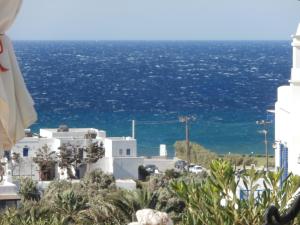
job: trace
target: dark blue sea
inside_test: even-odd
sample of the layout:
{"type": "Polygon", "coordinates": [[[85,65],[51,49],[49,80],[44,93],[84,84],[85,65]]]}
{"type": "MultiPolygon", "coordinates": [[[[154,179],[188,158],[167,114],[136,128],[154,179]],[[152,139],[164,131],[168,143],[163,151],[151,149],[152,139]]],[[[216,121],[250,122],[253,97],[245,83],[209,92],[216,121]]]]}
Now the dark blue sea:
{"type": "MultiPolygon", "coordinates": [[[[131,136],[131,119],[137,120],[138,155],[159,155],[159,144],[167,144],[170,155],[174,153],[173,147],[174,141],[185,139],[185,129],[183,124],[177,122],[179,116],[188,115],[198,118],[191,123],[191,140],[219,153],[264,153],[263,136],[257,132],[261,128],[256,125],[256,120],[273,118],[265,111],[274,108],[277,87],[289,82],[292,51],[289,41],[229,41],[225,42],[207,41],[184,41],[161,42],[131,41],[122,42],[98,41],[79,42],[67,41],[15,41],[15,47],[17,56],[28,87],[35,101],[40,120],[31,129],[58,127],[61,124],[67,124],[71,127],[92,127],[106,130],[109,136],[131,136]]],[[[269,140],[273,143],[274,125],[269,125],[269,140]]],[[[270,146],[269,152],[274,154],[270,146]]]]}

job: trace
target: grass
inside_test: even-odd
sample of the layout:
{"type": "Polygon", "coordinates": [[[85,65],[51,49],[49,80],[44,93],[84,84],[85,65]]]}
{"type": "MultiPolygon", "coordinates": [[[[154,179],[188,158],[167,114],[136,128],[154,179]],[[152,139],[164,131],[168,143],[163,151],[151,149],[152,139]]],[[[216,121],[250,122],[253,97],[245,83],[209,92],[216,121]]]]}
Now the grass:
{"type": "MultiPolygon", "coordinates": [[[[233,164],[237,166],[244,166],[242,165],[249,166],[253,164],[254,164],[258,167],[265,166],[266,164],[266,159],[264,155],[257,155],[235,154],[225,154],[227,155],[218,154],[212,151],[197,143],[191,143],[191,149],[190,153],[191,158],[190,158],[192,163],[201,165],[202,166],[206,168],[209,168],[209,166],[212,160],[220,158],[229,161],[233,164]]],[[[187,160],[186,147],[185,142],[183,141],[177,141],[174,145],[176,153],[176,157],[181,158],[179,159],[187,160]]],[[[275,159],[273,155],[269,155],[269,167],[274,167],[275,165],[275,159]]]]}

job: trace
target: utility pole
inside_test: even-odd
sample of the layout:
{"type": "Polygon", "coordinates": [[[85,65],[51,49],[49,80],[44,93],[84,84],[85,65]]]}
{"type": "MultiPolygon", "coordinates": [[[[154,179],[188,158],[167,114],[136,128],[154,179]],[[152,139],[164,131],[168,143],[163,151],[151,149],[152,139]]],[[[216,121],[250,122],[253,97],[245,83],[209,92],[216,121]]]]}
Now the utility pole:
{"type": "Polygon", "coordinates": [[[178,118],[181,123],[185,123],[186,142],[186,149],[187,159],[188,165],[189,165],[191,161],[190,152],[190,132],[189,121],[191,121],[195,120],[195,117],[182,116],[178,118]]]}
{"type": "Polygon", "coordinates": [[[135,120],[132,120],[132,138],[135,139],[135,124],[136,124],[135,120]]]}
{"type": "Polygon", "coordinates": [[[267,125],[273,123],[270,121],[263,120],[259,121],[256,121],[256,124],[259,125],[263,126],[263,130],[262,130],[258,132],[264,135],[265,152],[266,160],[266,169],[268,172],[269,166],[268,158],[269,160],[268,151],[268,144],[267,133],[268,135],[267,125]]]}

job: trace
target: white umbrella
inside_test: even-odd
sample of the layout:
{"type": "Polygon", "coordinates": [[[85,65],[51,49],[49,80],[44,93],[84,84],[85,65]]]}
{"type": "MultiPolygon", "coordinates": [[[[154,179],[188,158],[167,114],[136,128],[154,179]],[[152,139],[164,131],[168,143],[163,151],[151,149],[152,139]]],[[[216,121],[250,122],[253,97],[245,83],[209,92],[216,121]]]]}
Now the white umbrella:
{"type": "Polygon", "coordinates": [[[14,53],[13,47],[11,41],[5,34],[5,33],[14,21],[21,6],[22,0],[0,0],[0,150],[10,150],[14,144],[25,136],[24,129],[26,128],[36,121],[37,117],[34,107],[34,103],[26,87],[14,53]]]}

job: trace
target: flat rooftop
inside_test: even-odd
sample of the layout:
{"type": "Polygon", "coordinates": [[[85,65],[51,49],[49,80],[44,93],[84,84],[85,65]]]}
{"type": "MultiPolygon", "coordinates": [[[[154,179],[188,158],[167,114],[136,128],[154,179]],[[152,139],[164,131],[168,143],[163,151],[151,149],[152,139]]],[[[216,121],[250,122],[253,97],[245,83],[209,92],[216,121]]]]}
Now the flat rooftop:
{"type": "Polygon", "coordinates": [[[130,140],[132,141],[137,140],[131,137],[107,137],[106,139],[112,140],[115,141],[119,141],[130,140]]]}
{"type": "Polygon", "coordinates": [[[54,133],[56,132],[60,133],[81,132],[85,132],[95,130],[93,131],[102,132],[106,132],[103,130],[99,130],[95,128],[69,128],[68,131],[64,132],[58,131],[59,128],[42,128],[39,130],[46,130],[54,133]]]}

